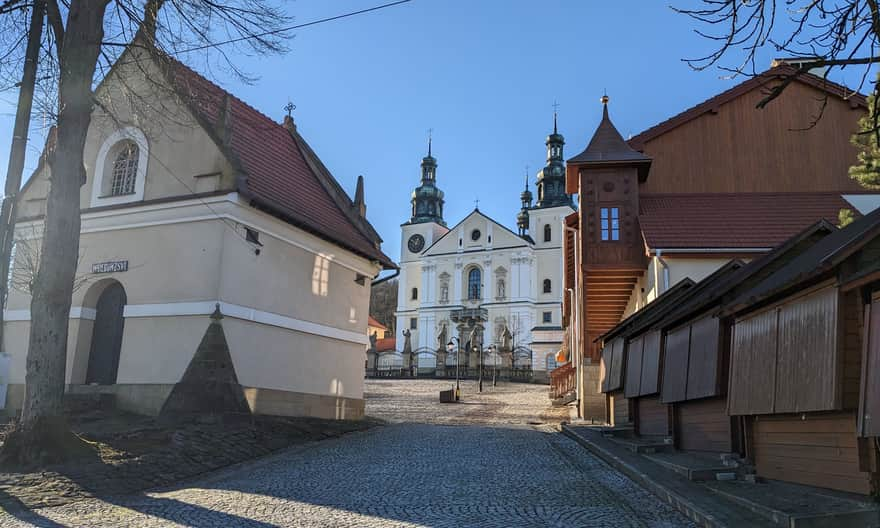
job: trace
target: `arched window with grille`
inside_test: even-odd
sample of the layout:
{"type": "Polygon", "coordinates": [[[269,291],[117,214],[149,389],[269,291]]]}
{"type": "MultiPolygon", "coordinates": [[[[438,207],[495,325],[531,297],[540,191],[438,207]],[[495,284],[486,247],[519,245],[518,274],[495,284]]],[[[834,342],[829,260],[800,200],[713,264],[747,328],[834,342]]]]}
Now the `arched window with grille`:
{"type": "Polygon", "coordinates": [[[482,298],[481,293],[481,272],[479,268],[472,268],[468,273],[468,285],[467,296],[468,300],[478,300],[482,298]]]}
{"type": "Polygon", "coordinates": [[[552,287],[551,280],[549,279],[544,279],[543,284],[543,293],[551,293],[552,291],[552,287]]]}
{"type": "Polygon", "coordinates": [[[552,238],[552,229],[550,225],[551,224],[545,224],[544,229],[544,242],[550,242],[552,238]]]}
{"type": "Polygon", "coordinates": [[[111,174],[110,191],[110,196],[118,196],[134,194],[137,175],[139,152],[137,144],[132,141],[125,141],[119,148],[118,152],[114,160],[111,174]]]}

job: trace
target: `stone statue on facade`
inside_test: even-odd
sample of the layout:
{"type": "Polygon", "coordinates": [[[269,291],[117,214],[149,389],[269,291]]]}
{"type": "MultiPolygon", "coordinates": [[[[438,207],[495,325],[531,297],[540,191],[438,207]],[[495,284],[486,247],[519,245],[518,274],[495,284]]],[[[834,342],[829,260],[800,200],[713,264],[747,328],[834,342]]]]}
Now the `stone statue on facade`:
{"type": "Polygon", "coordinates": [[[512,342],[513,336],[508,326],[505,326],[501,334],[500,339],[500,351],[510,351],[512,348],[512,342]]]}
{"type": "Polygon", "coordinates": [[[378,339],[377,332],[374,331],[369,337],[370,345],[367,351],[367,358],[366,369],[378,369],[378,363],[377,340],[378,339]]]}
{"type": "Polygon", "coordinates": [[[402,333],[404,337],[404,345],[402,353],[403,358],[403,369],[411,373],[413,365],[413,359],[411,339],[411,331],[408,329],[404,329],[402,333]]]}

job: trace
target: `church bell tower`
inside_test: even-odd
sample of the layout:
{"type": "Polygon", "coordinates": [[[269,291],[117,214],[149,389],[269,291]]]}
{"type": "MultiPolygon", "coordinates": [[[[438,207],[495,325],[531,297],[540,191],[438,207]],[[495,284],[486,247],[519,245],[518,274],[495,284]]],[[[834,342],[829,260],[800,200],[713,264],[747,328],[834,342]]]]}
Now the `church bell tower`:
{"type": "Polygon", "coordinates": [[[443,216],[444,193],[436,187],[436,175],[437,161],[432,155],[432,141],[429,136],[428,155],[421,160],[421,184],[413,191],[411,200],[412,212],[410,223],[420,223],[433,222],[442,226],[446,226],[443,216]]]}
{"type": "Polygon", "coordinates": [[[565,193],[565,166],[563,155],[564,137],[557,131],[557,113],[554,111],[554,126],[553,133],[547,136],[545,142],[547,149],[547,158],[545,167],[538,173],[537,186],[537,201],[534,208],[546,208],[564,206],[573,207],[573,201],[571,196],[565,193]]]}

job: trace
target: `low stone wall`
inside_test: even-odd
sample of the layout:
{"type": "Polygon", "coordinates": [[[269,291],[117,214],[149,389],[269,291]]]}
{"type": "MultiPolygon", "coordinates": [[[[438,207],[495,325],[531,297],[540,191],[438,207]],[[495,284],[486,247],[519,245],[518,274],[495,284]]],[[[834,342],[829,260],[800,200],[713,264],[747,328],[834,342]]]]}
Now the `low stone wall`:
{"type": "MultiPolygon", "coordinates": [[[[296,417],[308,417],[343,420],[358,420],[364,417],[364,400],[348,398],[251,387],[244,387],[244,393],[252,412],[261,415],[296,417]]],[[[118,409],[148,416],[157,416],[174,386],[173,384],[117,384],[115,385],[68,385],[67,392],[73,394],[110,394],[114,395],[118,409]]],[[[7,414],[17,414],[22,407],[24,392],[24,384],[10,384],[7,390],[7,414]]]]}
{"type": "Polygon", "coordinates": [[[364,399],[357,399],[260,388],[244,387],[244,393],[253,413],[260,414],[282,416],[303,416],[328,419],[337,419],[356,420],[364,418],[364,399]]]}

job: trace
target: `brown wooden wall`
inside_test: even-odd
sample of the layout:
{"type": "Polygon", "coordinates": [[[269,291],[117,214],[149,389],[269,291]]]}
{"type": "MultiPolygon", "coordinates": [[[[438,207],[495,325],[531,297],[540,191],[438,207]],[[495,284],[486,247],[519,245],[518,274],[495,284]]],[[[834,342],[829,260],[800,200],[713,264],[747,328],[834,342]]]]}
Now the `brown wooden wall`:
{"type": "Polygon", "coordinates": [[[722,453],[732,452],[732,437],[731,418],[727,415],[726,398],[709,398],[700,400],[688,401],[674,404],[676,446],[683,450],[722,453]]]}
{"type": "Polygon", "coordinates": [[[839,295],[837,288],[827,287],[807,294],[787,299],[777,306],[736,321],[730,363],[730,413],[738,415],[834,410],[841,406],[840,348],[838,344],[838,317],[839,295]]]}
{"type": "Polygon", "coordinates": [[[762,477],[863,494],[871,493],[871,474],[860,470],[859,449],[856,432],[856,415],[852,412],[796,414],[762,416],[751,419],[751,455],[755,464],[757,474],[762,477]]]}
{"type": "Polygon", "coordinates": [[[864,108],[853,108],[850,103],[831,96],[821,119],[813,129],[805,131],[794,130],[808,126],[823,92],[798,82],[793,82],[783,95],[762,110],[754,108],[763,95],[759,88],[718,107],[716,113],[706,113],[647,142],[643,151],[654,159],[646,184],[641,185],[640,193],[764,192],[821,191],[859,190],[859,186],[848,177],[848,169],[856,160],[856,150],[850,143],[850,137],[857,129],[857,121],[864,112],[864,108]]]}
{"type": "Polygon", "coordinates": [[[646,436],[666,436],[670,435],[670,421],[669,416],[671,407],[660,402],[659,396],[648,396],[637,398],[635,401],[636,428],[639,435],[646,436]]]}
{"type": "Polygon", "coordinates": [[[582,193],[580,197],[581,212],[580,219],[581,248],[585,269],[604,266],[619,269],[639,268],[644,270],[647,266],[644,245],[638,220],[638,177],[636,168],[618,167],[620,168],[592,169],[582,168],[579,173],[582,193]],[[620,208],[619,227],[620,240],[616,241],[602,241],[600,229],[600,211],[601,207],[616,207],[620,208]]]}

